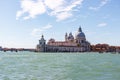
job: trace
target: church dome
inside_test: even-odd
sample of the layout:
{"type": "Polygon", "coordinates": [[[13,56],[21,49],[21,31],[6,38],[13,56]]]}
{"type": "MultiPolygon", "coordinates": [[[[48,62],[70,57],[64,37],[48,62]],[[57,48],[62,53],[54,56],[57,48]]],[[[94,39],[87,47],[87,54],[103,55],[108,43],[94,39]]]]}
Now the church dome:
{"type": "Polygon", "coordinates": [[[48,41],[51,42],[53,42],[51,43],[55,42],[55,39],[52,38],[48,41]]]}
{"type": "Polygon", "coordinates": [[[81,26],[78,30],[77,35],[76,33],[76,38],[85,38],[85,35],[82,31],[81,26]]]}
{"type": "Polygon", "coordinates": [[[73,33],[69,33],[68,40],[70,39],[74,39],[73,35],[71,34],[73,33]]]}
{"type": "Polygon", "coordinates": [[[76,35],[77,38],[81,38],[82,36],[82,38],[86,36],[85,35],[83,32],[78,32],[76,35]]]}

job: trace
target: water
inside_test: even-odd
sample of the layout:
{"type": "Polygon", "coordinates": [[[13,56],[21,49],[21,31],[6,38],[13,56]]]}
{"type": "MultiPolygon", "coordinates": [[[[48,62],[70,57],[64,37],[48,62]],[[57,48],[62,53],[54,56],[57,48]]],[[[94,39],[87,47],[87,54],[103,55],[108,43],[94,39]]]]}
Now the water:
{"type": "Polygon", "coordinates": [[[112,54],[108,53],[104,54],[94,53],[45,53],[47,54],[43,53],[25,52],[0,52],[0,80],[120,80],[120,54],[112,54]]]}

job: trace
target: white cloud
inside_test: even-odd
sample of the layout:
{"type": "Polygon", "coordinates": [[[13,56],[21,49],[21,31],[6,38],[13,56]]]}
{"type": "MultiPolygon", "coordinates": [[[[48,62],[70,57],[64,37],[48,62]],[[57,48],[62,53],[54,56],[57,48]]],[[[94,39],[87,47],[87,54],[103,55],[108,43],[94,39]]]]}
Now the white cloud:
{"type": "Polygon", "coordinates": [[[47,24],[47,25],[41,28],[36,28],[32,30],[31,35],[34,36],[39,36],[45,32],[47,30],[53,27],[51,24],[47,24]]]}
{"type": "Polygon", "coordinates": [[[49,24],[43,27],[44,30],[49,29],[53,27],[51,24],[49,24]]]}
{"type": "Polygon", "coordinates": [[[98,24],[98,27],[103,27],[107,26],[107,23],[103,22],[103,23],[98,24]]]}
{"type": "Polygon", "coordinates": [[[16,17],[17,19],[22,16],[26,13],[29,15],[22,18],[26,19],[33,18],[40,14],[42,14],[46,12],[46,9],[43,2],[42,1],[42,0],[35,1],[31,0],[22,0],[21,2],[21,6],[22,10],[19,10],[16,15],[16,17]]]}
{"type": "Polygon", "coordinates": [[[58,21],[67,19],[68,18],[72,16],[74,14],[72,13],[75,7],[78,7],[82,4],[83,0],[73,0],[69,1],[61,0],[22,0],[21,3],[21,10],[17,11],[16,18],[17,19],[19,19],[21,17],[26,20],[27,19],[34,18],[38,15],[40,15],[46,13],[51,16],[55,16],[56,17],[58,21]]]}
{"type": "Polygon", "coordinates": [[[72,14],[67,12],[64,12],[60,13],[56,15],[57,19],[57,21],[59,21],[63,20],[72,16],[72,14]]]}
{"type": "Polygon", "coordinates": [[[74,9],[73,8],[77,7],[77,6],[82,4],[83,0],[73,0],[68,2],[62,1],[61,0],[62,4],[61,5],[63,6],[57,6],[57,8],[55,8],[55,9],[51,11],[50,15],[56,16],[58,22],[59,21],[64,20],[72,16],[73,15],[72,12],[74,9]]]}
{"type": "Polygon", "coordinates": [[[90,6],[92,7],[89,7],[89,9],[94,10],[98,10],[99,9],[108,3],[109,0],[101,0],[100,4],[98,6],[94,7],[90,6]]]}
{"type": "Polygon", "coordinates": [[[18,18],[24,13],[22,11],[18,11],[16,15],[16,19],[18,20],[18,18]]]}
{"type": "Polygon", "coordinates": [[[49,8],[53,10],[57,9],[63,5],[64,4],[64,0],[45,0],[45,5],[49,8]]]}

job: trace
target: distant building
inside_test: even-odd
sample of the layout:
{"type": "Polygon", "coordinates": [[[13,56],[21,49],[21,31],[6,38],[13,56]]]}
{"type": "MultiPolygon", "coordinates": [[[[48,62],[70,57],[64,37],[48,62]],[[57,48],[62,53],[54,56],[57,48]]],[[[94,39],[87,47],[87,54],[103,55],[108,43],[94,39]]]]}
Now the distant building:
{"type": "Polygon", "coordinates": [[[73,33],[68,33],[70,34],[66,33],[65,36],[65,41],[55,41],[55,39],[51,38],[48,42],[46,45],[46,39],[45,41],[43,34],[40,40],[39,39],[39,43],[36,48],[38,52],[85,52],[90,51],[90,44],[86,39],[85,35],[81,28],[81,26],[78,30],[76,36],[75,34],[75,38],[72,34],[73,33]]]}
{"type": "Polygon", "coordinates": [[[1,52],[2,48],[0,45],[0,50],[1,52]]]}

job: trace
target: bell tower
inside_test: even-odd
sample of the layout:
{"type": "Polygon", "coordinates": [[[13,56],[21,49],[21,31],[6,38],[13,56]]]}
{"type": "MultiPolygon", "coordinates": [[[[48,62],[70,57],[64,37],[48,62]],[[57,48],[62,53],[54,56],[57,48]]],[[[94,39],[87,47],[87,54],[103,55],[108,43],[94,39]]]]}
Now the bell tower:
{"type": "Polygon", "coordinates": [[[39,45],[42,47],[46,45],[46,40],[45,40],[43,35],[42,35],[40,40],[39,41],[39,45]]]}
{"type": "Polygon", "coordinates": [[[66,32],[65,37],[65,41],[67,41],[68,40],[68,36],[66,32]]]}
{"type": "Polygon", "coordinates": [[[40,41],[39,39],[39,44],[37,46],[37,50],[41,52],[45,52],[46,50],[45,46],[46,48],[46,40],[45,40],[43,35],[42,34],[40,41]]]}

